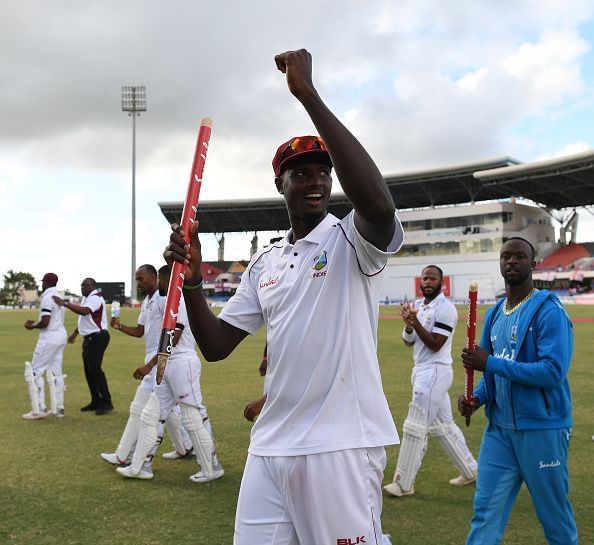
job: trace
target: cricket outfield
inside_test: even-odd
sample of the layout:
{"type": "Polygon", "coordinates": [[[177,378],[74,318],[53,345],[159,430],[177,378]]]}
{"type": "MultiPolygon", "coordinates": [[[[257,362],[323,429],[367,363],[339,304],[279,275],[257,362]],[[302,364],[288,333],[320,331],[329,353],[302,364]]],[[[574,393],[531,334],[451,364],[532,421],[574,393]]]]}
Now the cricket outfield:
{"type": "MultiPolygon", "coordinates": [[[[241,416],[246,403],[262,395],[262,380],[258,373],[265,332],[246,339],[227,361],[203,364],[202,389],[217,441],[219,456],[226,473],[222,479],[206,484],[194,484],[187,478],[196,471],[195,460],[165,461],[159,455],[171,449],[167,436],[155,462],[153,481],[129,481],[117,475],[113,467],[100,460],[99,453],[116,449],[137,383],[132,377],[132,371],[143,362],[144,342],[114,331],[103,362],[116,409],[105,417],[78,411],[89,399],[82,367],[80,339],[65,349],[64,364],[67,385],[65,418],[25,422],[20,415],[30,409],[23,373],[23,361],[30,360],[38,335],[23,328],[24,320],[37,318],[37,310],[0,311],[0,367],[2,374],[0,401],[2,428],[0,451],[3,471],[0,483],[0,542],[8,545],[131,544],[161,545],[190,543],[224,545],[232,543],[235,505],[252,425],[241,416]]],[[[409,545],[458,545],[464,542],[471,518],[473,487],[457,489],[447,483],[457,473],[436,442],[432,440],[415,485],[416,495],[405,498],[384,497],[383,529],[394,536],[393,542],[409,545]]],[[[582,543],[594,543],[593,495],[594,485],[594,397],[591,390],[594,383],[594,306],[571,306],[567,309],[575,324],[575,344],[571,375],[575,422],[570,450],[571,496],[582,543]]],[[[380,361],[386,394],[400,433],[411,395],[410,374],[412,363],[411,352],[402,343],[394,306],[382,309],[378,336],[380,361]]],[[[534,545],[546,543],[524,487],[513,511],[503,543],[507,545],[534,545]]],[[[485,420],[481,409],[467,429],[461,416],[455,418],[465,433],[471,450],[477,456],[485,420]]],[[[463,391],[463,368],[456,362],[452,399],[463,391]]],[[[459,322],[454,341],[455,357],[462,351],[465,333],[464,322],[459,322]]],[[[392,477],[398,452],[397,447],[388,447],[387,482],[392,477]]],[[[139,310],[123,309],[121,322],[134,325],[139,310]]],[[[75,315],[66,313],[68,331],[75,327],[75,315]]],[[[486,308],[478,307],[481,317],[486,308]]]]}

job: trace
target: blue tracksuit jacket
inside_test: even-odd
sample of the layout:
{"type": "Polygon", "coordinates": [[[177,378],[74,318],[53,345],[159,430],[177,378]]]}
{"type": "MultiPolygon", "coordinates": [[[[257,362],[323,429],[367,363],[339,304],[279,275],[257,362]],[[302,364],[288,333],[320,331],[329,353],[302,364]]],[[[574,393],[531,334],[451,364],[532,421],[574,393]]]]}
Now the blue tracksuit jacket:
{"type": "Polygon", "coordinates": [[[521,431],[528,430],[569,428],[572,424],[572,406],[569,384],[567,378],[573,349],[573,329],[569,318],[557,296],[545,290],[539,290],[525,303],[522,318],[518,325],[515,360],[494,357],[490,337],[491,324],[496,312],[502,312],[503,299],[489,310],[485,318],[480,346],[489,353],[486,369],[474,395],[485,408],[486,416],[490,419],[495,393],[494,373],[510,381],[512,410],[515,429],[521,431]]]}

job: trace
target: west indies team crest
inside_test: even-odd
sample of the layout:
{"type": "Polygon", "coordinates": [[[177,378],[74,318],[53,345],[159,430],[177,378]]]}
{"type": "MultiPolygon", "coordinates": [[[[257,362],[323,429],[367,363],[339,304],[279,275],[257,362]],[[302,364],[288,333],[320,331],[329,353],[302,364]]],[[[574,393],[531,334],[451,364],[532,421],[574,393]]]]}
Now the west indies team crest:
{"type": "Polygon", "coordinates": [[[323,252],[314,258],[312,268],[317,271],[320,271],[326,267],[328,263],[327,253],[328,252],[324,251],[323,252]]]}

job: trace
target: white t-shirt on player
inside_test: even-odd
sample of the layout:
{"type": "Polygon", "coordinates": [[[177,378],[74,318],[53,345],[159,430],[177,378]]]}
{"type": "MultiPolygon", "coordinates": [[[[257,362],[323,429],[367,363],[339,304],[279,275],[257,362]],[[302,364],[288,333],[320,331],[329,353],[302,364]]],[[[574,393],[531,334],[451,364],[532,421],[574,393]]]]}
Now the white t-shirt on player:
{"type": "Polygon", "coordinates": [[[185,302],[182,295],[179,303],[178,314],[176,321],[176,327],[182,327],[182,333],[177,344],[173,347],[170,359],[174,359],[178,357],[182,358],[186,358],[188,355],[198,357],[196,350],[196,343],[190,328],[188,318],[185,302]]]}
{"type": "Polygon", "coordinates": [[[458,318],[456,306],[441,293],[426,306],[423,298],[416,300],[414,305],[417,310],[417,318],[421,324],[428,332],[446,336],[447,338],[440,350],[436,352],[427,347],[418,337],[415,331],[413,335],[415,341],[413,349],[413,359],[415,365],[422,365],[438,363],[452,365],[452,340],[458,318]]]}
{"type": "Polygon", "coordinates": [[[161,330],[163,315],[162,306],[160,303],[161,297],[157,289],[151,296],[146,296],[142,303],[140,313],[137,322],[140,325],[144,326],[144,337],[146,349],[146,353],[145,364],[157,353],[161,330]]]}
{"type": "Polygon", "coordinates": [[[48,342],[54,342],[58,344],[66,343],[66,330],[64,325],[65,313],[65,308],[56,304],[52,298],[55,295],[59,295],[57,288],[54,286],[48,288],[42,293],[40,305],[39,320],[44,316],[50,316],[49,323],[47,327],[39,330],[39,339],[48,342]]]}
{"type": "Polygon", "coordinates": [[[343,221],[329,214],[304,238],[290,245],[289,236],[254,255],[235,294],[224,307],[219,317],[230,324],[253,335],[265,323],[267,330],[268,356],[268,395],[264,408],[252,430],[249,453],[262,456],[292,456],[399,443],[398,435],[383,391],[377,356],[377,327],[382,276],[388,257],[397,252],[403,242],[403,230],[397,218],[393,237],[386,251],[381,251],[365,240],[354,226],[354,215],[352,211],[343,221]]]}

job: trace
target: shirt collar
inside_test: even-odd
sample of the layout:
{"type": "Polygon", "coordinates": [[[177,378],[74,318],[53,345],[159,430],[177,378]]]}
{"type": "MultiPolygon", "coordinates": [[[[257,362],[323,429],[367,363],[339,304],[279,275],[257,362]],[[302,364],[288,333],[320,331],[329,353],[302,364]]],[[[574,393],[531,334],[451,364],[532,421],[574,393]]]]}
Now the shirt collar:
{"type": "Polygon", "coordinates": [[[440,299],[444,298],[444,296],[443,292],[440,292],[438,296],[433,299],[430,303],[426,304],[424,303],[424,299],[425,298],[421,299],[421,305],[427,308],[431,308],[437,305],[440,299]]]}
{"type": "MultiPolygon", "coordinates": [[[[338,218],[332,214],[328,213],[323,220],[319,222],[313,230],[300,240],[311,242],[317,244],[321,242],[324,238],[325,234],[328,230],[339,222],[338,218]]],[[[284,239],[287,244],[290,244],[290,240],[292,231],[292,228],[287,234],[284,239]]]]}

